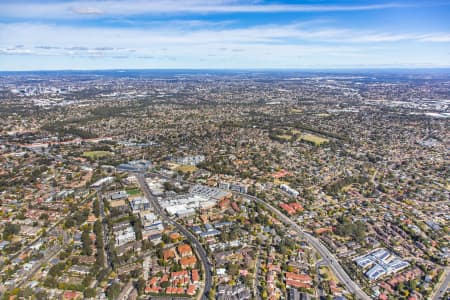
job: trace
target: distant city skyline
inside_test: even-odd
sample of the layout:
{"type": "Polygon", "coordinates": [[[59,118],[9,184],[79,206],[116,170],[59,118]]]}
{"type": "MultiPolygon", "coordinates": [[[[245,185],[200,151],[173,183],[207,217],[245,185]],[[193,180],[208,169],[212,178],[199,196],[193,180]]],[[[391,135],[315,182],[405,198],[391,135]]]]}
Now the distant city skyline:
{"type": "Polygon", "coordinates": [[[200,69],[341,68],[395,68],[450,67],[450,2],[434,0],[428,1],[320,1],[200,0],[130,1],[48,0],[44,1],[22,0],[17,1],[3,0],[0,4],[0,71],[33,70],[153,69],[174,68],[200,69]]]}

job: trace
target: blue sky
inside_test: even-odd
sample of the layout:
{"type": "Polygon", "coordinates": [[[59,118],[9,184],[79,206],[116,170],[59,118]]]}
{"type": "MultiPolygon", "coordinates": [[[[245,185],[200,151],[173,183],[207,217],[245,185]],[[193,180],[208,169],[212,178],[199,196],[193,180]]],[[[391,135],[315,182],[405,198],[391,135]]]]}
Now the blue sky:
{"type": "Polygon", "coordinates": [[[143,0],[130,1],[118,0],[95,1],[91,0],[0,0],[0,70],[112,69],[123,68],[299,68],[335,68],[450,67],[450,1],[431,0],[417,1],[412,0],[384,1],[329,1],[325,0],[307,1],[219,0],[165,0],[161,1],[143,0]]]}

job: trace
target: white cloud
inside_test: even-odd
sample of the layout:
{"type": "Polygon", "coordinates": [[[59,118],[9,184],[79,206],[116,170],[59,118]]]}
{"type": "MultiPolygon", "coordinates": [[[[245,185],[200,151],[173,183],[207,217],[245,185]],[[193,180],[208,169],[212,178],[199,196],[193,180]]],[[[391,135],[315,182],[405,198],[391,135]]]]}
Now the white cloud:
{"type": "Polygon", "coordinates": [[[103,11],[97,8],[89,7],[75,7],[70,9],[76,14],[85,15],[99,15],[103,14],[103,11]]]}
{"type": "MultiPolygon", "coordinates": [[[[245,67],[249,65],[262,65],[284,67],[301,63],[324,65],[338,62],[346,63],[356,61],[360,63],[371,63],[382,62],[392,56],[405,63],[420,61],[423,57],[420,47],[428,47],[432,44],[448,50],[445,43],[450,42],[448,33],[410,34],[400,34],[380,32],[369,32],[337,28],[318,28],[314,22],[293,24],[256,26],[244,28],[228,28],[212,27],[208,30],[192,27],[173,26],[144,29],[130,28],[75,27],[27,23],[0,24],[0,55],[53,57],[55,61],[66,58],[112,59],[130,63],[129,67],[133,67],[131,61],[140,62],[144,65],[150,62],[157,64],[161,67],[170,66],[186,67],[185,63],[202,63],[217,67],[222,63],[227,67],[234,65],[245,67]],[[405,49],[404,42],[413,43],[416,47],[405,49]]],[[[0,65],[0,69],[5,68],[4,59],[0,65]]],[[[445,56],[443,63],[448,63],[448,55],[445,56]]]]}
{"type": "Polygon", "coordinates": [[[174,29],[145,30],[139,29],[121,29],[77,28],[45,25],[23,24],[2,24],[0,28],[0,32],[9,32],[0,42],[0,47],[6,48],[10,45],[23,44],[32,49],[35,55],[56,56],[103,56],[116,57],[120,56],[149,57],[176,56],[188,58],[214,55],[220,57],[253,56],[265,56],[274,53],[295,57],[299,55],[325,54],[330,52],[355,53],[354,47],[346,46],[303,45],[280,42],[287,38],[291,38],[297,35],[296,25],[288,25],[279,27],[262,26],[243,29],[195,30],[185,31],[178,28],[174,29]]]}
{"type": "Polygon", "coordinates": [[[446,33],[442,33],[440,34],[432,34],[424,35],[419,38],[420,41],[427,42],[450,42],[450,34],[446,33]]]}
{"type": "Polygon", "coordinates": [[[244,44],[261,43],[288,44],[296,44],[304,42],[349,44],[354,43],[386,43],[403,41],[426,42],[450,42],[450,33],[440,33],[416,34],[412,33],[400,34],[393,33],[351,30],[343,28],[316,28],[313,21],[280,25],[275,24],[255,26],[240,28],[224,28],[217,26],[211,26],[207,29],[185,26],[174,26],[150,28],[146,29],[138,28],[125,28],[75,27],[28,23],[14,23],[0,24],[0,46],[23,45],[29,45],[46,48],[40,45],[48,45],[45,47],[54,47],[73,48],[70,50],[85,50],[89,47],[106,48],[96,50],[109,50],[126,47],[133,49],[150,45],[156,45],[160,48],[172,45],[179,45],[183,44],[190,45],[208,45],[216,43],[240,43],[244,44]]]}
{"type": "Polygon", "coordinates": [[[105,1],[72,1],[56,3],[54,2],[28,2],[0,3],[0,16],[23,18],[58,19],[63,18],[94,17],[98,15],[119,16],[141,15],[145,14],[150,15],[169,14],[198,14],[221,13],[265,13],[288,12],[328,12],[351,11],[378,10],[399,7],[412,6],[403,4],[393,3],[372,4],[364,5],[334,5],[316,4],[312,5],[294,4],[268,4],[256,3],[247,1],[241,2],[226,0],[175,0],[145,1],[141,0],[135,1],[118,1],[109,0],[105,1]]]}
{"type": "Polygon", "coordinates": [[[269,25],[230,29],[222,28],[203,29],[197,28],[184,28],[177,26],[165,28],[138,29],[134,28],[108,28],[57,26],[51,25],[26,23],[0,24],[0,47],[8,48],[14,45],[25,45],[45,54],[60,53],[67,51],[74,51],[71,53],[82,53],[88,50],[114,55],[118,55],[124,52],[136,52],[142,55],[152,55],[151,51],[161,52],[163,48],[168,49],[175,49],[179,52],[189,52],[189,47],[212,49],[228,48],[241,49],[252,48],[254,52],[259,47],[274,46],[306,47],[315,48],[319,47],[344,48],[350,48],[357,44],[386,44],[405,41],[428,43],[445,43],[450,41],[450,34],[446,33],[414,34],[398,34],[360,31],[336,28],[329,28],[315,29],[306,22],[283,25],[269,25]]]}

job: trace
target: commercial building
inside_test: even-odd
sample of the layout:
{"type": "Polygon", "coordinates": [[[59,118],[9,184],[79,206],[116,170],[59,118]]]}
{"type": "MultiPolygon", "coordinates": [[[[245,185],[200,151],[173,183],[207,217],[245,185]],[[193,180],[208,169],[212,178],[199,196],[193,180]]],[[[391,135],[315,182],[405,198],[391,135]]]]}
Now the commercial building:
{"type": "Polygon", "coordinates": [[[366,270],[365,275],[371,280],[376,280],[383,276],[392,274],[400,271],[409,266],[409,263],[401,259],[394,255],[386,249],[380,248],[382,249],[377,249],[366,255],[355,259],[355,263],[360,267],[366,270]]]}
{"type": "Polygon", "coordinates": [[[143,172],[149,169],[152,165],[151,161],[145,160],[134,160],[136,161],[131,161],[125,164],[121,164],[117,166],[117,170],[119,171],[132,172],[143,172]]]}
{"type": "Polygon", "coordinates": [[[200,185],[195,185],[190,188],[190,193],[210,198],[217,201],[228,197],[231,197],[232,195],[231,193],[218,188],[216,188],[200,185]]]}
{"type": "Polygon", "coordinates": [[[129,226],[122,230],[115,233],[115,236],[116,246],[120,246],[125,244],[129,242],[135,241],[136,237],[135,238],[135,233],[133,227],[132,228],[130,224],[129,226]]]}
{"type": "Polygon", "coordinates": [[[204,161],[205,160],[205,156],[203,155],[197,155],[193,156],[189,156],[178,158],[175,159],[175,162],[182,165],[190,165],[194,166],[204,161]]]}
{"type": "Polygon", "coordinates": [[[150,209],[150,203],[148,199],[143,197],[140,197],[132,199],[129,200],[131,208],[133,213],[139,213],[140,211],[144,211],[150,209]]]}
{"type": "Polygon", "coordinates": [[[200,195],[192,194],[175,197],[171,199],[166,199],[160,202],[161,206],[167,211],[169,215],[176,215],[179,217],[184,217],[194,215],[197,209],[209,209],[215,206],[217,202],[217,200],[200,195]]]}
{"type": "Polygon", "coordinates": [[[296,197],[300,194],[299,193],[297,190],[293,189],[292,188],[285,184],[281,184],[280,186],[281,190],[282,190],[292,196],[296,197]]]}

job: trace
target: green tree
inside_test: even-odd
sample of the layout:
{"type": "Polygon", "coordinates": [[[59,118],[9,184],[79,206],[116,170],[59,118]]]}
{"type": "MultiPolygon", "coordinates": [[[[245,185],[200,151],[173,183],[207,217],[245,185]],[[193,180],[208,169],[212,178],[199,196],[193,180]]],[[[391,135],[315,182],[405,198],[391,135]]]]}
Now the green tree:
{"type": "Polygon", "coordinates": [[[96,292],[95,289],[91,288],[86,288],[84,292],[84,297],[87,298],[94,298],[96,296],[96,292]]]}
{"type": "Polygon", "coordinates": [[[56,288],[58,284],[57,280],[52,276],[47,276],[44,282],[44,285],[47,287],[52,288],[56,288]]]}
{"type": "Polygon", "coordinates": [[[244,277],[244,284],[248,287],[252,287],[253,280],[251,275],[248,275],[244,277]]]}
{"type": "Polygon", "coordinates": [[[99,267],[103,267],[103,266],[105,262],[105,257],[103,249],[98,249],[96,256],[96,265],[99,267]]]}
{"type": "Polygon", "coordinates": [[[65,264],[61,262],[51,267],[48,274],[52,277],[56,277],[61,275],[63,270],[65,269],[65,264]]]}
{"type": "Polygon", "coordinates": [[[130,220],[136,235],[136,239],[138,240],[142,240],[142,225],[140,219],[133,215],[130,220]]]}
{"type": "Polygon", "coordinates": [[[230,276],[234,276],[238,275],[239,271],[239,266],[235,264],[229,264],[227,270],[228,268],[228,274],[232,275],[230,276]]]}
{"type": "Polygon", "coordinates": [[[108,287],[106,291],[106,296],[107,294],[108,299],[113,300],[117,299],[120,293],[120,284],[116,282],[113,283],[113,284],[108,287]]]}
{"type": "Polygon", "coordinates": [[[92,255],[92,250],[91,246],[92,244],[92,240],[90,239],[89,232],[87,228],[84,229],[81,237],[83,248],[83,254],[88,255],[88,256],[92,255]]]}
{"type": "Polygon", "coordinates": [[[215,298],[215,290],[216,289],[212,288],[211,289],[208,293],[208,299],[210,300],[214,300],[215,298]]]}
{"type": "Polygon", "coordinates": [[[13,224],[8,222],[8,223],[5,224],[3,231],[3,235],[2,235],[4,240],[8,240],[14,235],[19,233],[20,231],[20,225],[18,224],[13,224]]]}
{"type": "Polygon", "coordinates": [[[136,283],[136,288],[138,291],[139,295],[142,295],[144,292],[144,290],[146,286],[146,282],[143,278],[139,278],[137,282],[136,283]]]}
{"type": "Polygon", "coordinates": [[[95,199],[93,203],[93,211],[94,215],[98,218],[100,215],[100,204],[98,199],[95,199]]]}
{"type": "Polygon", "coordinates": [[[94,223],[93,230],[96,235],[100,235],[102,232],[102,225],[100,221],[98,220],[94,223]]]}
{"type": "Polygon", "coordinates": [[[411,292],[415,291],[417,287],[417,281],[413,279],[413,281],[412,279],[409,283],[409,288],[411,292]]]}
{"type": "Polygon", "coordinates": [[[30,299],[33,295],[34,294],[33,290],[29,287],[25,287],[27,288],[20,290],[19,295],[19,297],[22,297],[26,299],[30,299]]]}
{"type": "Polygon", "coordinates": [[[163,233],[161,238],[164,243],[166,244],[170,243],[170,237],[165,233],[163,233]]]}

